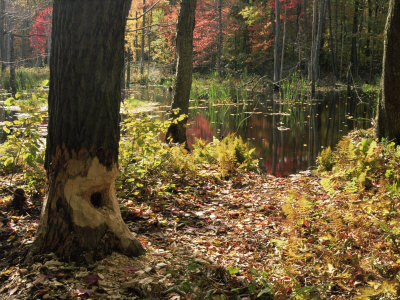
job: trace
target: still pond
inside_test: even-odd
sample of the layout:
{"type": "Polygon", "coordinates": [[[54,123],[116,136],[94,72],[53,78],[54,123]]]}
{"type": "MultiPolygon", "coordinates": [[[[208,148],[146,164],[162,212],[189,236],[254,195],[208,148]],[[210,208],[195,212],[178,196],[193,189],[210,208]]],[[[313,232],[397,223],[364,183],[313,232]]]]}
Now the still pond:
{"type": "MultiPolygon", "coordinates": [[[[303,95],[296,97],[282,97],[272,93],[253,93],[249,91],[238,95],[237,91],[233,91],[223,97],[227,98],[222,101],[215,101],[208,95],[199,96],[195,93],[195,100],[191,100],[190,111],[190,123],[187,130],[189,146],[198,138],[211,142],[214,137],[221,139],[231,133],[237,134],[252,144],[260,161],[260,167],[268,173],[278,176],[287,176],[313,167],[319,152],[324,148],[329,146],[333,148],[342,136],[354,129],[363,129],[371,127],[375,96],[370,96],[354,91],[349,97],[346,92],[332,91],[320,93],[313,99],[303,95]]],[[[128,92],[131,97],[138,100],[155,102],[158,104],[152,114],[161,118],[165,118],[172,99],[172,93],[168,88],[157,86],[146,87],[142,86],[131,86],[128,92]]]]}

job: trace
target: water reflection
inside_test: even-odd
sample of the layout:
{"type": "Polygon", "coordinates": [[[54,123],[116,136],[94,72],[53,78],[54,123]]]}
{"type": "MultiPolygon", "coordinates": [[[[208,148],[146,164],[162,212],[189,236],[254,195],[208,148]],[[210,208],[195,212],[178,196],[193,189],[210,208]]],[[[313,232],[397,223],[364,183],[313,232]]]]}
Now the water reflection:
{"type": "MultiPolygon", "coordinates": [[[[197,137],[211,142],[214,137],[221,138],[231,133],[235,133],[246,139],[256,148],[256,152],[260,160],[260,165],[265,171],[282,177],[312,167],[315,163],[316,157],[321,150],[328,146],[334,147],[340,138],[353,128],[367,128],[371,126],[373,100],[363,98],[363,102],[355,95],[348,99],[345,93],[333,91],[317,95],[316,99],[305,98],[294,101],[283,101],[278,94],[259,94],[245,95],[238,99],[222,104],[211,104],[207,101],[196,100],[191,102],[190,117],[190,123],[187,130],[188,142],[191,146],[197,137]]],[[[162,106],[167,107],[170,103],[172,95],[167,88],[157,87],[146,88],[140,87],[131,92],[135,98],[159,102],[162,106]]]]}

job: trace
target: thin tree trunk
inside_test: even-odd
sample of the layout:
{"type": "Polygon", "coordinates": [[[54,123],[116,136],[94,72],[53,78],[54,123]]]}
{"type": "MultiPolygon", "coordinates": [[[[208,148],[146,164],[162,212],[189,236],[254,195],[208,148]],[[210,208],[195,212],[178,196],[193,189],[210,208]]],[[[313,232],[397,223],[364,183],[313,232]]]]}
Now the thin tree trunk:
{"type": "Polygon", "coordinates": [[[366,40],[365,55],[368,59],[370,57],[371,53],[370,47],[372,36],[371,37],[372,27],[372,11],[373,13],[372,6],[372,0],[367,0],[368,6],[368,14],[367,27],[368,37],[366,40]]]}
{"type": "Polygon", "coordinates": [[[373,74],[372,76],[373,70],[374,55],[375,45],[375,41],[376,25],[377,15],[378,9],[377,0],[375,0],[374,3],[374,16],[372,32],[373,36],[372,35],[371,47],[370,66],[370,71],[369,75],[370,81],[371,83],[373,79],[373,74]]]}
{"type": "Polygon", "coordinates": [[[279,53],[280,33],[280,15],[279,0],[275,0],[275,33],[274,54],[274,89],[277,90],[279,89],[279,84],[280,78],[279,69],[280,65],[279,60],[279,53]]]}
{"type": "Polygon", "coordinates": [[[178,122],[172,123],[168,129],[166,136],[166,140],[169,142],[184,144],[187,146],[186,131],[186,126],[188,113],[190,92],[192,80],[193,62],[193,32],[195,25],[195,18],[196,0],[181,0],[181,5],[178,18],[176,38],[176,79],[174,89],[174,95],[171,109],[173,113],[171,117],[175,118],[184,115],[178,122]]]}
{"type": "MultiPolygon", "coordinates": [[[[305,73],[306,71],[308,75],[309,77],[309,74],[308,69],[309,71],[309,61],[308,56],[309,58],[308,51],[308,45],[309,41],[308,36],[308,31],[307,12],[307,1],[309,0],[304,0],[304,9],[303,7],[304,13],[304,47],[305,65],[305,73]]],[[[311,79],[310,76],[309,79],[309,80],[311,79]]]]}
{"type": "Polygon", "coordinates": [[[297,24],[296,33],[296,41],[297,49],[295,49],[295,51],[297,50],[297,65],[300,66],[301,64],[302,57],[301,54],[301,37],[300,39],[301,31],[301,21],[300,17],[301,13],[301,3],[300,1],[297,5],[297,10],[296,15],[297,19],[296,26],[297,24]]]}
{"type": "Polygon", "coordinates": [[[7,67],[9,67],[10,63],[10,55],[11,35],[11,19],[9,13],[10,13],[10,9],[9,0],[5,0],[5,12],[6,30],[6,44],[5,42],[6,50],[6,57],[7,67]]]}
{"type": "Polygon", "coordinates": [[[281,62],[280,69],[280,74],[281,78],[283,76],[284,60],[285,47],[286,39],[286,26],[287,10],[287,6],[285,6],[284,13],[284,24],[283,33],[282,44],[281,59],[280,64],[281,62]]]}
{"type": "Polygon", "coordinates": [[[130,5],[130,0],[68,0],[55,0],[53,7],[52,51],[50,65],[50,87],[48,103],[49,118],[46,151],[46,168],[49,180],[49,192],[42,211],[41,219],[36,238],[27,258],[28,262],[37,253],[55,252],[61,259],[88,263],[101,258],[115,250],[130,256],[140,255],[145,251],[123,222],[115,192],[115,181],[118,171],[118,156],[121,84],[123,63],[124,39],[124,29],[130,5]]]}
{"type": "Polygon", "coordinates": [[[345,31],[345,2],[346,1],[342,0],[342,9],[341,28],[341,46],[340,65],[340,69],[339,76],[340,80],[342,78],[343,70],[343,60],[344,44],[346,32],[345,31]]]}
{"type": "Polygon", "coordinates": [[[4,71],[6,67],[5,63],[6,59],[5,42],[5,0],[0,0],[0,44],[1,58],[2,62],[1,63],[1,67],[2,71],[4,71]]]}
{"type": "Polygon", "coordinates": [[[358,71],[358,66],[357,47],[357,43],[358,23],[359,3],[359,0],[355,0],[354,3],[353,23],[352,36],[352,40],[351,38],[352,43],[351,52],[351,68],[352,74],[354,78],[358,78],[357,69],[358,71]]]}
{"type": "Polygon", "coordinates": [[[316,78],[315,77],[315,73],[314,69],[315,69],[316,50],[316,46],[317,26],[317,0],[313,0],[313,12],[312,31],[312,35],[311,39],[312,43],[311,48],[311,57],[309,69],[309,80],[311,80],[311,93],[313,97],[315,93],[315,82],[316,78]]]}
{"type": "Polygon", "coordinates": [[[17,92],[16,73],[16,65],[14,47],[14,36],[15,35],[11,34],[10,39],[10,86],[13,97],[15,97],[15,96],[17,92]]]}
{"type": "Polygon", "coordinates": [[[221,76],[221,62],[223,37],[222,18],[222,0],[218,0],[217,5],[218,3],[217,11],[218,9],[218,29],[217,48],[217,55],[216,68],[219,76],[221,76]]]}
{"type": "Polygon", "coordinates": [[[315,44],[316,48],[315,55],[315,70],[314,68],[315,74],[315,80],[319,82],[320,72],[320,66],[319,62],[320,56],[321,43],[322,39],[322,34],[324,30],[325,19],[326,13],[327,0],[321,0],[320,6],[319,19],[318,25],[317,40],[315,44]]]}
{"type": "MultiPolygon", "coordinates": [[[[46,59],[48,65],[50,60],[51,46],[51,26],[50,24],[46,24],[47,43],[47,47],[46,52],[47,50],[47,55],[46,59]]],[[[49,0],[47,3],[48,6],[47,11],[47,16],[48,20],[51,20],[51,16],[49,7],[50,7],[51,4],[49,0]]]]}
{"type": "Polygon", "coordinates": [[[140,66],[140,74],[143,75],[144,71],[144,57],[145,39],[145,35],[146,17],[146,13],[145,15],[146,7],[146,0],[143,0],[143,13],[142,26],[141,33],[142,31],[141,40],[141,47],[140,66]]]}
{"type": "MultiPolygon", "coordinates": [[[[151,27],[149,27],[148,30],[148,64],[147,73],[147,77],[149,80],[150,72],[151,54],[151,27]]],[[[151,9],[150,13],[149,24],[153,23],[152,22],[152,15],[153,11],[151,9]]]]}
{"type": "Polygon", "coordinates": [[[329,27],[330,45],[331,53],[332,71],[336,80],[337,80],[337,76],[335,56],[335,52],[333,36],[332,28],[331,7],[331,2],[332,1],[328,0],[328,9],[329,27]]]}
{"type": "Polygon", "coordinates": [[[360,18],[360,22],[357,34],[358,45],[357,52],[357,66],[356,73],[358,77],[360,66],[361,50],[362,46],[361,33],[363,32],[364,20],[364,5],[365,4],[361,3],[361,7],[359,7],[360,18]]]}
{"type": "MultiPolygon", "coordinates": [[[[334,9],[334,51],[335,61],[337,65],[338,58],[338,0],[335,0],[334,9]]],[[[336,67],[336,76],[337,74],[337,66],[336,67]]]]}
{"type": "Polygon", "coordinates": [[[276,173],[277,160],[278,144],[278,136],[277,138],[278,133],[277,124],[279,123],[279,119],[277,108],[277,103],[279,100],[279,93],[275,91],[274,90],[273,97],[273,124],[272,128],[273,132],[272,137],[273,152],[272,159],[272,168],[271,172],[275,177],[276,173]]]}

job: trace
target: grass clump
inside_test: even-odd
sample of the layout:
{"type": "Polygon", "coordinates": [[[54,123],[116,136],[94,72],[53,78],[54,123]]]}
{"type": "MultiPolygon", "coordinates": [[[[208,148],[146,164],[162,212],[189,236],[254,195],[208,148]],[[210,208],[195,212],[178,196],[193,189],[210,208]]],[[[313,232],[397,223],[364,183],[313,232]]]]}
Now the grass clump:
{"type": "MultiPolygon", "coordinates": [[[[31,68],[21,67],[16,70],[16,82],[18,91],[29,90],[39,86],[45,80],[49,79],[49,68],[41,68],[37,67],[31,68]]],[[[11,90],[10,79],[10,74],[8,69],[2,75],[1,84],[2,88],[7,90],[11,90]]]]}

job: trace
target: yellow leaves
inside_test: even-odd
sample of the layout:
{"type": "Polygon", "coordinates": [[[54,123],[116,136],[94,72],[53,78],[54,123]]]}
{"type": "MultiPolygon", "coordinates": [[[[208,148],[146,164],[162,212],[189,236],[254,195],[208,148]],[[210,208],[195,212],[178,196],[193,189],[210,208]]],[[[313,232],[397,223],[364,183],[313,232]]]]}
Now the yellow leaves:
{"type": "Polygon", "coordinates": [[[369,281],[367,282],[369,286],[360,288],[360,295],[356,296],[356,299],[370,299],[370,297],[384,296],[389,297],[396,297],[399,284],[398,280],[394,279],[395,280],[386,280],[381,283],[379,282],[373,281],[369,281]]]}
{"type": "Polygon", "coordinates": [[[10,267],[10,268],[0,273],[0,276],[5,275],[11,273],[14,269],[16,267],[10,267]]]}
{"type": "Polygon", "coordinates": [[[320,241],[331,241],[333,238],[334,237],[330,234],[326,234],[328,235],[325,235],[319,238],[320,241]]]}
{"type": "Polygon", "coordinates": [[[328,263],[327,268],[328,266],[328,274],[329,272],[332,276],[335,270],[335,268],[332,264],[328,263]]]}

